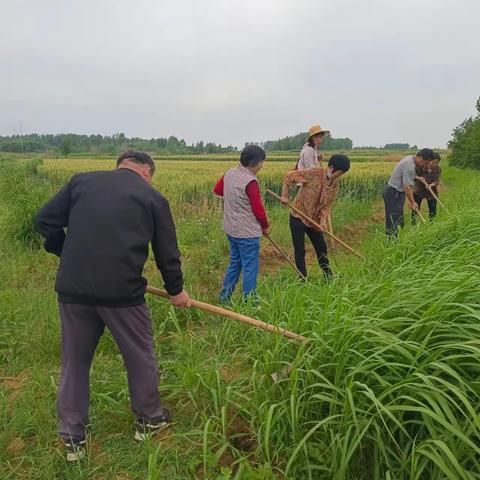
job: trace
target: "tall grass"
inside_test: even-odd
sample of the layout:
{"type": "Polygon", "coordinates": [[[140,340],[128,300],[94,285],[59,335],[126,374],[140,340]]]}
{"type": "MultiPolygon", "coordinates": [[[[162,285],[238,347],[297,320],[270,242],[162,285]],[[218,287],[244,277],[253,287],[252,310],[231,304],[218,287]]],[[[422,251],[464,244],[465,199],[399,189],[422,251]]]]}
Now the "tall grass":
{"type": "MultiPolygon", "coordinates": [[[[311,282],[303,286],[291,281],[265,281],[261,289],[262,302],[261,319],[287,327],[313,338],[310,347],[301,347],[228,323],[217,335],[214,350],[226,354],[233,349],[237,369],[246,372],[230,389],[218,382],[213,373],[202,373],[203,363],[194,371],[202,381],[186,388],[209,409],[210,428],[220,436],[221,407],[240,414],[247,422],[257,443],[255,452],[259,462],[266,464],[286,478],[341,479],[480,479],[479,375],[480,371],[480,249],[480,228],[477,212],[456,210],[456,218],[444,218],[426,227],[413,228],[405,232],[398,243],[386,244],[380,232],[365,245],[367,256],[365,267],[353,262],[331,286],[311,282]],[[268,374],[281,368],[285,362],[293,362],[295,367],[290,377],[275,386],[269,382],[268,374]]],[[[477,185],[472,182],[457,199],[459,205],[466,205],[476,195],[477,185]]],[[[194,349],[199,351],[213,339],[198,339],[194,349]]],[[[212,435],[211,449],[221,442],[212,435]]]]}
{"type": "MultiPolygon", "coordinates": [[[[449,190],[442,194],[454,216],[448,217],[442,211],[435,222],[405,229],[397,243],[385,242],[381,226],[374,226],[361,246],[366,262],[338,255],[337,278],[327,285],[316,274],[304,285],[287,268],[264,278],[259,286],[260,308],[238,304],[235,308],[265,321],[290,328],[313,339],[303,347],[273,335],[195,311],[176,312],[161,300],[148,299],[154,321],[157,352],[164,373],[161,389],[164,401],[173,411],[176,423],[171,433],[158,444],[134,445],[131,439],[131,421],[125,376],[117,350],[109,334],[102,338],[92,372],[91,455],[86,465],[66,467],[55,439],[55,400],[59,359],[58,328],[55,299],[51,291],[57,261],[0,232],[0,249],[2,255],[0,323],[9,334],[0,338],[0,377],[26,379],[13,402],[9,388],[0,389],[0,478],[74,478],[263,479],[433,479],[479,479],[480,313],[480,225],[474,205],[480,183],[480,175],[444,168],[449,190]],[[294,366],[291,375],[275,385],[269,375],[289,362],[294,366]],[[24,448],[15,454],[10,447],[15,438],[23,439],[24,448]]],[[[215,223],[181,219],[179,226],[187,268],[199,238],[209,239],[198,248],[206,268],[213,270],[208,278],[188,269],[187,282],[194,274],[211,290],[225,256],[218,248],[215,223]]],[[[14,197],[1,196],[0,217],[5,220],[14,197]]],[[[152,283],[160,283],[152,269],[146,269],[152,283]]],[[[338,203],[345,209],[347,197],[338,203]]]]}
{"type": "Polygon", "coordinates": [[[56,186],[47,175],[38,171],[42,163],[41,159],[33,159],[22,161],[17,161],[12,158],[4,157],[0,162],[0,170],[1,182],[0,197],[8,206],[3,224],[4,231],[9,238],[26,246],[35,247],[40,246],[41,240],[33,228],[33,222],[34,216],[39,207],[49,199],[54,193],[56,186]]]}
{"type": "MultiPolygon", "coordinates": [[[[294,287],[282,290],[303,314],[303,318],[290,318],[290,325],[314,338],[315,346],[308,350],[291,379],[284,381],[270,435],[275,445],[281,445],[279,458],[287,458],[284,472],[298,478],[324,473],[324,478],[346,479],[362,473],[362,478],[422,478],[437,479],[478,478],[480,471],[478,462],[480,433],[478,416],[480,359],[479,253],[480,229],[474,211],[455,219],[405,235],[400,245],[371,244],[367,251],[369,268],[361,270],[350,281],[338,282],[327,297],[314,285],[300,291],[294,287]],[[292,432],[298,432],[293,443],[292,432]]],[[[281,315],[274,305],[270,304],[271,320],[281,315]]],[[[271,405],[271,400],[266,400],[265,408],[271,405]]]]}

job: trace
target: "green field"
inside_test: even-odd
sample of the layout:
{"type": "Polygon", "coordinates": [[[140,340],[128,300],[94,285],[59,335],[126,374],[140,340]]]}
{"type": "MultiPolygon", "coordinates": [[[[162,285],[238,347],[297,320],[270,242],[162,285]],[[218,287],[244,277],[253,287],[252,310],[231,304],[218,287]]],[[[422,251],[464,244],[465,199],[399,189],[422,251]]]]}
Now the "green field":
{"type": "MultiPolygon", "coordinates": [[[[73,172],[112,167],[112,159],[30,159],[4,157],[0,159],[0,252],[2,260],[0,310],[0,479],[183,479],[374,479],[409,480],[480,479],[479,375],[480,371],[480,264],[478,206],[480,174],[444,166],[444,187],[441,194],[452,215],[440,211],[437,220],[427,225],[407,226],[396,244],[384,241],[380,190],[394,164],[383,157],[373,162],[358,161],[344,179],[333,212],[334,230],[366,257],[364,263],[336,247],[332,254],[335,281],[325,285],[317,265],[310,261],[311,279],[302,285],[293,272],[264,242],[261,255],[260,308],[235,303],[235,310],[290,329],[313,339],[308,346],[299,346],[277,336],[194,310],[177,312],[161,299],[149,298],[162,374],[161,392],[166,405],[172,410],[176,424],[149,444],[135,445],[126,379],[121,358],[110,335],[103,335],[91,374],[91,422],[88,462],[66,466],[56,432],[55,400],[59,373],[59,325],[53,285],[58,261],[42,251],[31,224],[33,213],[73,172]],[[290,376],[275,385],[269,376],[290,361],[295,366],[290,376]]],[[[221,202],[210,193],[214,182],[235,160],[158,159],[155,186],[169,198],[175,215],[187,286],[193,297],[215,302],[228,257],[228,247],[221,228],[221,202]]],[[[272,225],[272,236],[286,249],[291,250],[286,210],[269,199],[267,206],[272,225]]],[[[267,187],[279,190],[282,174],[296,162],[286,158],[268,163],[259,176],[263,192],[267,187]]],[[[151,285],[162,286],[152,260],[145,269],[151,285]]]]}

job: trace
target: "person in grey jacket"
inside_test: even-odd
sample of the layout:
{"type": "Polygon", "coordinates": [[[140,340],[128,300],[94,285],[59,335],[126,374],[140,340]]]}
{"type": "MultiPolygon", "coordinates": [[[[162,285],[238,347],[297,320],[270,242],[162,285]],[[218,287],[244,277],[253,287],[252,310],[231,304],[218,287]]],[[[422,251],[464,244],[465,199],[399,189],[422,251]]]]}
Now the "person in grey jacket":
{"type": "Polygon", "coordinates": [[[418,212],[418,206],[414,198],[414,192],[413,188],[417,173],[417,168],[423,168],[434,158],[434,151],[428,148],[424,148],[415,155],[410,155],[403,158],[394,169],[384,190],[383,195],[385,207],[386,229],[386,236],[395,238],[398,234],[398,227],[404,225],[404,211],[405,199],[407,199],[409,206],[414,212],[418,212]]]}

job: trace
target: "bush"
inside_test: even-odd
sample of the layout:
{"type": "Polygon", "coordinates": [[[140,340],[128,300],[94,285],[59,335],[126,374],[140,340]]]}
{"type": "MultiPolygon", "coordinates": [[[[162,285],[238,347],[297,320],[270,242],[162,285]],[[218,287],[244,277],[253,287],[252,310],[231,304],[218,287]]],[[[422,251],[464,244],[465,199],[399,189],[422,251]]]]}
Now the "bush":
{"type": "Polygon", "coordinates": [[[453,150],[449,160],[452,165],[464,168],[473,168],[480,169],[480,97],[476,103],[477,116],[468,118],[457,127],[453,132],[453,138],[448,145],[453,150]]]}

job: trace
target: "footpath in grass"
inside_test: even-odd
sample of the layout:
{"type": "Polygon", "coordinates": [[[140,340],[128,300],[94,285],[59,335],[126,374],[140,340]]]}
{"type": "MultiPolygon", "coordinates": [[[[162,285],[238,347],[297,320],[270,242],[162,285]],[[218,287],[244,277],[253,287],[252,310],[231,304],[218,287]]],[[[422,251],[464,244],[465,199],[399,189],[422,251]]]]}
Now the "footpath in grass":
{"type": "MultiPolygon", "coordinates": [[[[397,244],[385,242],[381,223],[367,228],[360,249],[367,259],[364,264],[338,250],[334,260],[339,274],[332,284],[325,285],[312,265],[313,280],[302,286],[286,265],[276,275],[270,274],[260,284],[261,308],[235,306],[244,312],[302,333],[314,340],[305,348],[272,335],[195,311],[175,312],[162,300],[148,298],[154,322],[158,357],[163,369],[162,391],[165,403],[174,411],[175,425],[149,445],[134,444],[126,381],[120,356],[109,334],[102,338],[92,370],[92,399],[89,460],[83,465],[66,466],[56,435],[55,399],[59,372],[59,334],[56,303],[52,290],[57,260],[8,237],[9,227],[2,223],[0,249],[2,259],[0,335],[0,478],[135,479],[235,478],[240,479],[298,478],[327,479],[479,478],[478,368],[480,358],[479,255],[480,227],[477,213],[472,207],[478,199],[479,175],[446,168],[445,179],[449,188],[445,201],[455,216],[440,215],[433,224],[406,229],[397,244]],[[288,361],[295,366],[289,377],[273,385],[269,374],[280,369],[288,361]]],[[[0,209],[0,222],[11,219],[12,206],[4,197],[0,209]]],[[[278,210],[279,220],[286,212],[278,210]]]]}

